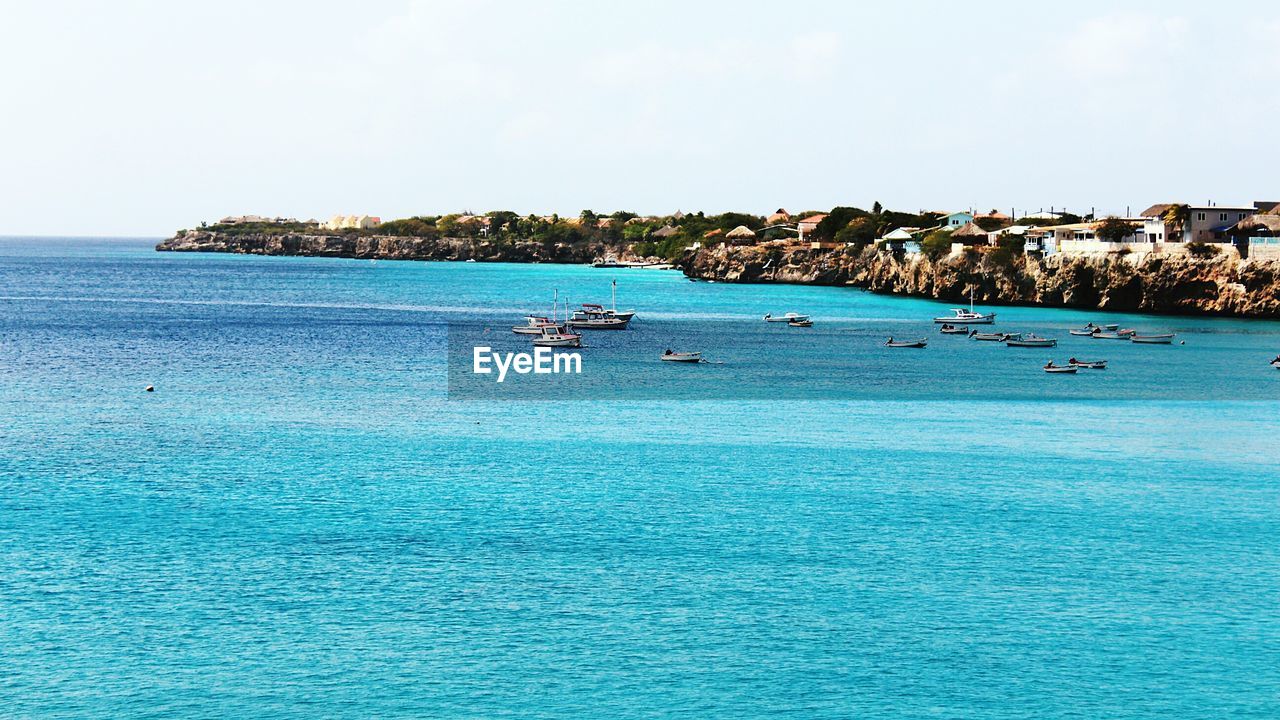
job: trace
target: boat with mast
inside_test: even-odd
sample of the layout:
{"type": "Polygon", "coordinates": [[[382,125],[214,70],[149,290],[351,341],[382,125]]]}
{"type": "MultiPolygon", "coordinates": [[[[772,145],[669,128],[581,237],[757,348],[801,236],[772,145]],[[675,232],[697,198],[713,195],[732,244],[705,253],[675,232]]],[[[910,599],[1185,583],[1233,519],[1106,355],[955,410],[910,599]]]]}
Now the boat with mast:
{"type": "Polygon", "coordinates": [[[558,303],[558,290],[556,290],[553,300],[552,316],[549,318],[545,316],[535,315],[530,315],[526,316],[526,325],[517,325],[512,327],[512,332],[516,334],[527,335],[543,335],[543,329],[548,327],[564,331],[563,325],[556,320],[557,307],[558,303]]]}
{"type": "Polygon", "coordinates": [[[963,308],[952,308],[953,316],[945,317],[934,317],[934,323],[960,324],[992,324],[996,316],[995,313],[984,314],[976,312],[974,308],[973,291],[970,287],[970,306],[967,310],[963,308]]]}
{"type": "Polygon", "coordinates": [[[574,311],[567,321],[567,325],[573,328],[607,330],[618,330],[625,329],[636,311],[617,312],[616,307],[616,279],[611,284],[612,308],[607,309],[598,304],[583,304],[581,310],[574,311]]]}

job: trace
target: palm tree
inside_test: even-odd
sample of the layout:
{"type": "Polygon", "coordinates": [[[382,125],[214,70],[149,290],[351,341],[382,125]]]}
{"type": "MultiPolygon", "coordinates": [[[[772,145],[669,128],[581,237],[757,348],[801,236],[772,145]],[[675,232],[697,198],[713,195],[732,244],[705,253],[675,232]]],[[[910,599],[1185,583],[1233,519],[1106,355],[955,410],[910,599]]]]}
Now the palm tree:
{"type": "Polygon", "coordinates": [[[1181,236],[1191,220],[1191,209],[1189,205],[1185,204],[1172,204],[1162,213],[1162,219],[1167,228],[1171,228],[1180,236],[1181,236]]]}

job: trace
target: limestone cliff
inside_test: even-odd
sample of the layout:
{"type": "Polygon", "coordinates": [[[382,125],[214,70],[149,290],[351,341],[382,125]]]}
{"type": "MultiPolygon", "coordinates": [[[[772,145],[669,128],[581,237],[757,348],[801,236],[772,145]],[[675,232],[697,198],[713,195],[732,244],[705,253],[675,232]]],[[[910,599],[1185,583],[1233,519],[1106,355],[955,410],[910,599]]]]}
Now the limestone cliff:
{"type": "Polygon", "coordinates": [[[999,263],[990,255],[971,253],[934,261],[922,256],[899,256],[872,249],[811,250],[793,247],[750,246],[703,249],[687,253],[678,263],[688,277],[740,283],[795,283],[855,286],[879,293],[909,295],[957,302],[966,301],[971,289],[975,301],[984,304],[1025,304],[1160,313],[1229,315],[1280,319],[1280,262],[1245,262],[1226,254],[1212,261],[1178,256],[1080,258],[1007,256],[999,263]]]}
{"type": "Polygon", "coordinates": [[[527,241],[507,241],[461,238],[423,238],[419,237],[299,234],[236,234],[191,230],[180,233],[156,245],[158,251],[218,252],[245,254],[310,256],[379,259],[514,262],[583,263],[619,250],[600,243],[549,244],[527,241]]]}

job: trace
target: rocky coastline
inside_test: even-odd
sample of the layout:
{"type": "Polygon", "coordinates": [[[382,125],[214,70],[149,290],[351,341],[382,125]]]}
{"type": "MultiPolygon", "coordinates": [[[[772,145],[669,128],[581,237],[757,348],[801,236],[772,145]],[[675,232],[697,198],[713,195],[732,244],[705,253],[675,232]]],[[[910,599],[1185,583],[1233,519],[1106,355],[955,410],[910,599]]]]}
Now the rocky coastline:
{"type": "Polygon", "coordinates": [[[552,244],[529,241],[514,241],[443,237],[419,237],[346,234],[252,233],[248,235],[189,229],[157,244],[156,250],[180,252],[213,252],[278,256],[303,256],[372,259],[537,263],[587,263],[611,253],[625,259],[620,250],[603,243],[552,244]]]}
{"type": "Polygon", "coordinates": [[[1213,259],[1197,259],[1185,255],[1117,256],[1082,258],[1012,256],[997,264],[988,253],[964,253],[934,261],[922,255],[904,256],[869,247],[858,249],[811,250],[792,246],[729,246],[688,251],[677,264],[690,278],[739,283],[790,283],[856,287],[878,293],[902,295],[966,303],[972,290],[974,301],[987,305],[1034,305],[1148,313],[1280,318],[1280,261],[1242,261],[1235,253],[1224,253],[1213,259]]]}
{"type": "MultiPolygon", "coordinates": [[[[904,256],[869,247],[862,248],[810,249],[791,244],[710,247],[686,252],[676,264],[689,278],[737,283],[786,283],[857,287],[873,292],[966,303],[972,290],[974,301],[985,305],[1035,305],[1148,313],[1280,318],[1280,261],[1243,261],[1232,252],[1213,259],[1198,259],[1183,255],[1117,256],[1079,258],[1015,256],[996,263],[991,253],[966,253],[934,260],[922,255],[904,256]]],[[[156,245],[158,251],[238,253],[242,254],[412,260],[503,262],[587,263],[607,255],[630,259],[624,248],[601,243],[547,244],[527,241],[334,234],[233,234],[190,229],[156,245]]]]}

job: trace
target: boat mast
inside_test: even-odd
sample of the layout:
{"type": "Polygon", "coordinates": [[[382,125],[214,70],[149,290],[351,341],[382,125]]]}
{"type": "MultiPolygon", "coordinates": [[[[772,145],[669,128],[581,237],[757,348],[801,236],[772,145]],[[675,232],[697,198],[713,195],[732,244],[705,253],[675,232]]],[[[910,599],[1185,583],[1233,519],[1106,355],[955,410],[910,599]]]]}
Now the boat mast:
{"type": "Polygon", "coordinates": [[[558,290],[559,289],[554,289],[553,300],[553,305],[552,322],[555,323],[557,322],[558,290]]]}
{"type": "Polygon", "coordinates": [[[611,284],[612,306],[612,310],[616,316],[616,279],[614,279],[611,284]]]}

